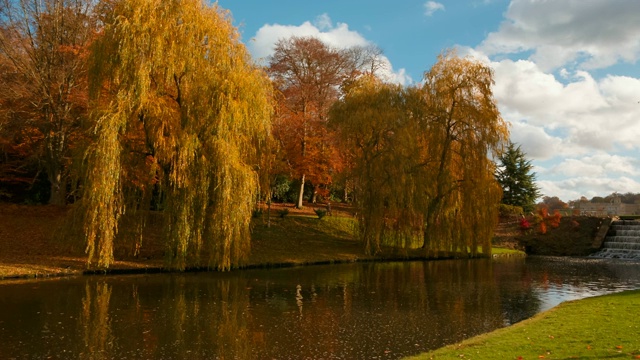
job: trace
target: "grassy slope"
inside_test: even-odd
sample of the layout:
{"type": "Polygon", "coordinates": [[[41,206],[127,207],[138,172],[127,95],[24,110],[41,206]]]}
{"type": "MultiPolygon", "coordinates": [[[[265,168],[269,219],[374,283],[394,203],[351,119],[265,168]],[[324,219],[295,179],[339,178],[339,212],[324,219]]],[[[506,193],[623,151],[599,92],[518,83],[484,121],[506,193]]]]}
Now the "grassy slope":
{"type": "MultiPolygon", "coordinates": [[[[266,212],[261,218],[253,219],[252,252],[245,266],[264,266],[355,261],[367,259],[421,258],[422,251],[401,251],[383,248],[384,254],[377,256],[365,256],[361,243],[353,239],[355,222],[350,208],[342,207],[336,204],[332,215],[319,220],[310,206],[301,211],[288,206],[290,214],[283,219],[277,215],[284,205],[273,206],[271,220],[271,227],[267,227],[266,212]]],[[[53,236],[62,223],[69,208],[0,204],[0,278],[53,276],[82,273],[86,266],[83,244],[71,242],[70,237],[53,236]]],[[[132,256],[132,245],[121,242],[116,242],[115,253],[116,262],[110,267],[115,270],[146,269],[162,269],[164,248],[162,241],[163,217],[153,213],[147,221],[147,228],[144,233],[141,253],[136,257],[132,256]]],[[[79,231],[80,225],[67,227],[79,231]]]]}
{"type": "Polygon", "coordinates": [[[640,291],[632,291],[564,303],[555,308],[512,326],[472,338],[459,344],[448,346],[438,350],[410,358],[415,360],[420,359],[599,359],[611,358],[630,359],[640,359],[640,323],[637,318],[640,313],[640,291]]]}

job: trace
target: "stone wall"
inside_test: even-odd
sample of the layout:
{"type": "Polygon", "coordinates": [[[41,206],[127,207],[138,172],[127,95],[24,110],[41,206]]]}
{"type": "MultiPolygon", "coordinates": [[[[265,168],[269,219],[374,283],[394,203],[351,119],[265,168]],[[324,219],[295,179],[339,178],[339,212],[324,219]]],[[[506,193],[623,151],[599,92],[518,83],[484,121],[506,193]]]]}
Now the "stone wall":
{"type": "Polygon", "coordinates": [[[527,254],[534,255],[561,256],[587,256],[597,251],[601,245],[611,220],[610,218],[606,218],[587,216],[576,216],[574,217],[563,217],[558,228],[548,227],[546,233],[540,233],[536,227],[527,233],[517,237],[517,239],[525,250],[527,254]]]}

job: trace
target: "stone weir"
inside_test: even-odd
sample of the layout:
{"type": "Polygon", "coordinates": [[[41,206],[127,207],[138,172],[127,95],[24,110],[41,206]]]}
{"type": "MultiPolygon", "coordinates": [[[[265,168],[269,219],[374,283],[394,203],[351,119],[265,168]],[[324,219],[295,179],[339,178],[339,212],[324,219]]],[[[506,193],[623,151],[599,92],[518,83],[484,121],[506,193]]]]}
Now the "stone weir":
{"type": "Polygon", "coordinates": [[[640,220],[617,220],[612,222],[606,236],[601,250],[591,255],[591,257],[625,259],[633,259],[640,260],[640,220]]]}

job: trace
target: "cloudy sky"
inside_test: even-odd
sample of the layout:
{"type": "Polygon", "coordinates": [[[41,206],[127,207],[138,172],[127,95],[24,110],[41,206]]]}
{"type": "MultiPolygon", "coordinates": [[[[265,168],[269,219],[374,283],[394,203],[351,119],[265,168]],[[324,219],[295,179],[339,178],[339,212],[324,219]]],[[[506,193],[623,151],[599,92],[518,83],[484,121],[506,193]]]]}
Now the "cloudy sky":
{"type": "Polygon", "coordinates": [[[297,0],[217,0],[220,6],[231,11],[234,21],[253,56],[259,61],[271,55],[274,43],[281,37],[314,35],[337,47],[374,44],[382,49],[388,63],[386,76],[388,80],[408,85],[420,83],[423,72],[431,67],[442,50],[456,47],[459,54],[473,56],[490,65],[496,71],[494,93],[503,117],[511,124],[511,139],[521,147],[535,166],[539,186],[545,196],[556,196],[565,201],[594,196],[605,196],[614,192],[640,192],[640,26],[640,0],[445,0],[435,1],[413,0],[378,1],[356,0],[324,0],[309,2],[297,0]]]}

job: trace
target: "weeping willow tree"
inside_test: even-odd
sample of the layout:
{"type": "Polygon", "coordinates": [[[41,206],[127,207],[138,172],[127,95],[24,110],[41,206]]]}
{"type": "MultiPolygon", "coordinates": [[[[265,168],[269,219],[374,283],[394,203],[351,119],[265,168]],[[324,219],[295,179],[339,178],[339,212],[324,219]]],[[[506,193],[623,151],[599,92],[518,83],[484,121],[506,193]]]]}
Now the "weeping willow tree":
{"type": "Polygon", "coordinates": [[[338,129],[341,145],[344,150],[352,153],[347,155],[355,161],[351,176],[355,179],[360,231],[360,235],[364,243],[366,253],[378,253],[381,245],[406,246],[416,235],[414,231],[417,227],[419,236],[421,227],[416,215],[420,205],[415,202],[421,200],[413,195],[415,172],[413,168],[417,163],[416,117],[422,109],[415,106],[421,104],[421,96],[415,88],[404,88],[399,85],[383,83],[373,75],[366,75],[345,87],[345,96],[333,106],[330,116],[330,124],[338,129]]]}
{"type": "Polygon", "coordinates": [[[125,217],[135,215],[149,208],[153,192],[162,194],[165,222],[167,266],[179,269],[204,265],[219,269],[227,269],[243,260],[250,250],[249,220],[258,183],[255,166],[258,162],[260,146],[270,133],[270,85],[267,76],[252,63],[227,14],[215,5],[210,7],[200,0],[116,0],[102,3],[104,32],[93,45],[90,66],[90,95],[94,118],[96,139],[88,154],[87,182],[83,199],[86,245],[89,266],[107,267],[112,263],[114,239],[125,217]],[[208,259],[201,259],[204,252],[209,254],[208,259]]]}
{"type": "Polygon", "coordinates": [[[427,202],[423,248],[430,251],[443,250],[449,252],[471,250],[472,255],[476,254],[478,245],[482,246],[483,252],[490,253],[490,242],[497,220],[497,209],[501,196],[500,186],[492,175],[495,171],[495,165],[488,156],[498,154],[508,139],[508,126],[501,117],[492,93],[493,73],[489,67],[475,60],[457,57],[455,53],[449,52],[440,56],[437,63],[424,76],[423,96],[427,109],[424,136],[426,154],[430,157],[429,165],[426,169],[428,182],[425,194],[427,202]]]}
{"type": "Polygon", "coordinates": [[[356,162],[354,174],[357,180],[361,233],[367,253],[380,251],[380,246],[421,247],[427,255],[462,253],[476,255],[479,246],[484,253],[490,253],[490,242],[497,219],[497,208],[501,195],[500,188],[493,177],[495,166],[489,157],[493,153],[498,153],[508,136],[507,124],[502,120],[492,95],[491,87],[493,83],[491,69],[476,61],[446,53],[440,57],[432,69],[425,74],[424,85],[420,88],[405,88],[383,83],[371,77],[365,77],[352,84],[345,96],[332,109],[332,122],[339,130],[344,145],[354,149],[356,162]]]}

